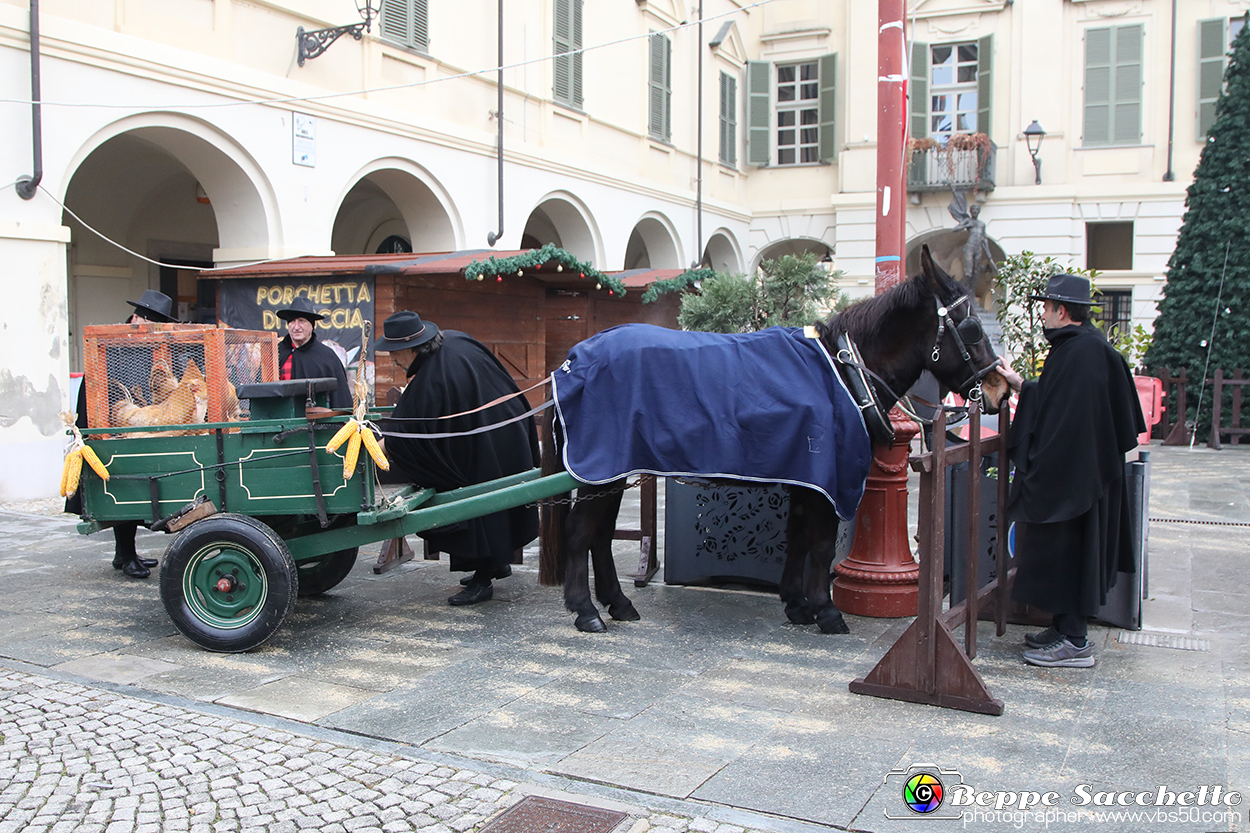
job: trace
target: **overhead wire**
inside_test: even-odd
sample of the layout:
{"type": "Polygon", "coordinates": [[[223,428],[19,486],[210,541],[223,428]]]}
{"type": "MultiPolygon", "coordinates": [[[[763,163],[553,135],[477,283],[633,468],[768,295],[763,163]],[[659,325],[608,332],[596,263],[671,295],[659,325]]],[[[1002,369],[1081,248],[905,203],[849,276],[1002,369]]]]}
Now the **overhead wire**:
{"type": "MultiPolygon", "coordinates": [[[[1211,356],[1213,349],[1222,298],[1222,291],[1224,286],[1231,243],[1231,237],[1226,243],[1226,250],[1223,268],[1217,293],[1210,337],[1207,341],[1207,353],[1201,385],[1199,389],[1199,399],[1195,413],[1194,431],[1191,435],[1190,450],[1193,449],[1197,433],[1197,425],[1200,419],[1201,411],[1211,356]]],[[[1179,415],[1179,419],[1183,419],[1185,415],[1179,415]]]]}

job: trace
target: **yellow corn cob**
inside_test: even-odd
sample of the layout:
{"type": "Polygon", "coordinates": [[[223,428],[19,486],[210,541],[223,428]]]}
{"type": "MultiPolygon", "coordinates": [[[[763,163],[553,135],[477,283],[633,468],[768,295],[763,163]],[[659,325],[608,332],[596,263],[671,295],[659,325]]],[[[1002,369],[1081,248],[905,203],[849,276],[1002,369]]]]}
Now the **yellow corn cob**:
{"type": "Polygon", "coordinates": [[[63,465],[62,475],[60,481],[59,492],[61,496],[68,497],[66,490],[70,467],[70,456],[72,453],[72,448],[71,451],[66,453],[66,456],[63,465]]]}
{"type": "Polygon", "coordinates": [[[74,494],[78,488],[82,467],[82,446],[76,445],[66,457],[63,471],[64,481],[62,495],[67,497],[74,494]]]}
{"type": "Polygon", "coordinates": [[[359,426],[355,419],[349,419],[339,430],[326,445],[326,451],[332,453],[338,449],[351,435],[359,430],[359,426]]]}
{"type": "Polygon", "coordinates": [[[359,431],[352,434],[348,442],[344,460],[343,476],[345,480],[350,480],[354,474],[362,441],[361,435],[359,431]]]}
{"type": "Polygon", "coordinates": [[[372,430],[367,427],[362,427],[362,436],[363,444],[366,449],[378,468],[384,471],[389,471],[389,462],[383,452],[372,430]]]}
{"type": "Polygon", "coordinates": [[[108,481],[110,474],[96,453],[88,446],[82,445],[82,457],[103,481],[108,481]]]}

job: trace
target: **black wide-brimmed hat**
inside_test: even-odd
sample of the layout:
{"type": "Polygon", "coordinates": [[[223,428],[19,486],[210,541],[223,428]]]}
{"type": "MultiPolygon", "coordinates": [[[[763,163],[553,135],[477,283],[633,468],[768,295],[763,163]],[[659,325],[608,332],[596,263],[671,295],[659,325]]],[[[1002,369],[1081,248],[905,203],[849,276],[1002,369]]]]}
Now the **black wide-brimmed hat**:
{"type": "Polygon", "coordinates": [[[374,352],[388,352],[417,347],[429,341],[438,334],[440,328],[432,322],[423,320],[414,312],[402,311],[388,317],[383,323],[383,335],[374,341],[374,352]]]}
{"type": "Polygon", "coordinates": [[[1057,274],[1050,277],[1045,291],[1041,294],[1029,296],[1031,300],[1050,300],[1055,302],[1088,306],[1092,305],[1091,292],[1091,283],[1089,279],[1081,276],[1069,274],[1057,274]]]}
{"type": "Polygon", "coordinates": [[[314,323],[326,317],[316,311],[311,301],[303,297],[296,297],[286,306],[277,310],[276,314],[281,320],[289,321],[295,318],[304,318],[314,323]]]}
{"type": "Polygon", "coordinates": [[[178,319],[172,315],[173,303],[170,297],[156,290],[149,289],[142,294],[139,301],[126,301],[135,309],[136,313],[149,321],[161,323],[179,323],[178,319]]]}

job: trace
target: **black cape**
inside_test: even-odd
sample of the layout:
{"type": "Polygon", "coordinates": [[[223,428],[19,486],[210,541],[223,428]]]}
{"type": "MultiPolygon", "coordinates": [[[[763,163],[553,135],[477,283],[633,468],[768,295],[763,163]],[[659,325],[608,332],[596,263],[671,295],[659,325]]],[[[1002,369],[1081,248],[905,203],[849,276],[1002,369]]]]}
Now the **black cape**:
{"type": "Polygon", "coordinates": [[[1119,572],[1134,572],[1128,495],[1124,486],[1125,454],[1137,446],[1137,436],[1147,428],[1129,367],[1097,328],[1087,322],[1047,333],[1052,346],[1039,381],[1025,384],[1011,435],[1010,456],[1016,468],[1008,504],[1008,517],[1016,523],[1017,574],[1012,597],[1052,613],[1097,614],[1119,572]]]}
{"type": "MultiPolygon", "coordinates": [[[[452,419],[427,419],[466,412],[519,389],[507,371],[489,349],[465,333],[444,329],[442,346],[435,354],[417,361],[409,371],[410,379],[392,415],[397,419],[383,421],[387,454],[396,470],[412,483],[445,491],[527,471],[539,464],[537,430],[532,417],[472,436],[435,439],[400,438],[391,433],[444,433],[465,431],[523,414],[530,409],[525,397],[518,395],[480,412],[452,419]]],[[[449,554],[452,571],[466,571],[509,564],[515,551],[537,538],[539,513],[535,507],[520,507],[421,533],[434,549],[449,554]]]]}
{"type": "MultiPolygon", "coordinates": [[[[331,348],[320,342],[314,332],[308,342],[299,348],[295,348],[292,360],[292,379],[335,378],[339,386],[329,395],[330,407],[338,409],[353,407],[353,398],[351,388],[347,380],[345,369],[337,354],[331,348]]],[[[292,355],[293,345],[289,334],[278,343],[278,363],[280,369],[285,364],[287,357],[292,355]]]]}

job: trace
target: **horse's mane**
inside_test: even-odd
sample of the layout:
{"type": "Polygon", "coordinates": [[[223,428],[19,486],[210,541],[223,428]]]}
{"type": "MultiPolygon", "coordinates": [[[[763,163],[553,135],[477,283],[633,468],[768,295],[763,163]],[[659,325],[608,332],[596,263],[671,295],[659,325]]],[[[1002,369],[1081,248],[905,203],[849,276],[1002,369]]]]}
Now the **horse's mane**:
{"type": "Polygon", "coordinates": [[[923,274],[918,274],[894,286],[887,292],[861,300],[816,325],[819,333],[831,346],[842,333],[850,333],[857,342],[866,343],[882,339],[891,334],[885,329],[894,312],[919,308],[932,304],[934,296],[923,274]]]}

